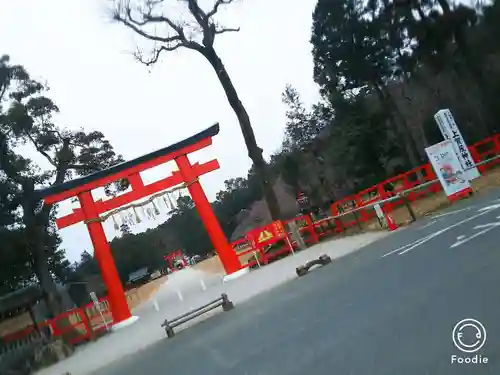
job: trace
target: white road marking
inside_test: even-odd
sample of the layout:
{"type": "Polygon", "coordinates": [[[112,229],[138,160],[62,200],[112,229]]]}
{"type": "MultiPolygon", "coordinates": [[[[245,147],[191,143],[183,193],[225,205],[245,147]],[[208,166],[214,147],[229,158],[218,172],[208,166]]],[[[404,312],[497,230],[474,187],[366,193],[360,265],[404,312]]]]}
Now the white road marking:
{"type": "Polygon", "coordinates": [[[408,244],[406,245],[405,245],[401,247],[391,251],[383,255],[382,254],[382,258],[383,258],[390,255],[403,249],[407,247],[412,245],[413,244],[408,244]]]}
{"type": "Polygon", "coordinates": [[[153,305],[154,309],[158,312],[160,310],[159,305],[156,299],[153,299],[153,305]]]}
{"type": "Polygon", "coordinates": [[[490,223],[478,225],[473,228],[474,229],[479,229],[488,228],[494,226],[492,227],[497,226],[499,226],[500,224],[499,222],[494,222],[496,223],[490,223]]]}
{"type": "MultiPolygon", "coordinates": [[[[484,215],[489,213],[494,210],[500,208],[500,203],[495,205],[491,205],[484,208],[477,210],[480,212],[475,215],[460,221],[430,235],[394,250],[383,255],[382,258],[392,254],[399,251],[398,255],[402,255],[412,250],[434,238],[456,227],[472,220],[476,218],[484,215]]],[[[491,230],[494,227],[490,228],[487,231],[491,230]]]]}
{"type": "Polygon", "coordinates": [[[419,230],[424,229],[436,223],[438,221],[436,220],[431,221],[433,222],[428,223],[420,228],[417,229],[419,230]]]}
{"type": "Polygon", "coordinates": [[[402,255],[425,243],[434,238],[445,232],[447,229],[445,228],[428,236],[412,246],[398,253],[398,255],[402,255]]]}
{"type": "Polygon", "coordinates": [[[451,248],[449,249],[457,247],[477,237],[486,233],[499,226],[500,226],[500,223],[497,223],[493,225],[487,225],[489,224],[477,226],[473,229],[480,229],[477,227],[484,228],[486,225],[486,229],[476,233],[473,235],[463,240],[459,241],[449,247],[451,248]]]}
{"type": "Polygon", "coordinates": [[[422,238],[409,244],[403,246],[394,250],[383,255],[382,258],[392,254],[396,252],[403,251],[401,250],[405,251],[409,248],[410,250],[417,246],[421,245],[421,244],[426,242],[430,239],[441,233],[441,231],[439,231],[432,234],[422,238]]]}
{"type": "Polygon", "coordinates": [[[183,301],[184,299],[182,294],[178,289],[176,292],[178,297],[180,301],[183,301]]]}
{"type": "MultiPolygon", "coordinates": [[[[475,234],[468,238],[467,239],[465,235],[462,235],[458,237],[456,243],[450,246],[450,248],[454,248],[475,238],[479,236],[488,232],[498,226],[500,226],[500,222],[491,222],[493,223],[489,223],[477,225],[473,228],[474,230],[488,228],[475,234]]],[[[495,218],[500,219],[500,215],[495,218]]]]}
{"type": "Polygon", "coordinates": [[[433,216],[431,216],[435,219],[451,215],[461,212],[470,210],[474,208],[475,208],[475,206],[472,206],[465,208],[449,212],[433,216]]]}
{"type": "Polygon", "coordinates": [[[496,209],[500,207],[500,204],[496,204],[492,205],[481,208],[478,210],[479,212],[484,211],[490,211],[496,209]]]}

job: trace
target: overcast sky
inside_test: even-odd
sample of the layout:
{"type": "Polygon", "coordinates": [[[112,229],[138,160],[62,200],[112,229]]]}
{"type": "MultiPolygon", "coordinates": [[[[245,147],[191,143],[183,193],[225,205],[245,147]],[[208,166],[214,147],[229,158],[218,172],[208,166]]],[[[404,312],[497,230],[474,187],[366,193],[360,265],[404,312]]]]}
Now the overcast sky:
{"type": "MultiPolygon", "coordinates": [[[[203,57],[192,51],[178,51],[166,54],[154,68],[148,68],[136,62],[131,54],[141,41],[130,31],[110,21],[109,2],[105,0],[0,0],[0,54],[10,54],[12,63],[23,64],[34,77],[48,82],[50,89],[49,95],[61,109],[56,124],[66,127],[102,131],[111,141],[117,152],[130,159],[166,146],[201,131],[216,122],[220,122],[221,130],[210,149],[193,156],[193,161],[219,160],[221,169],[201,179],[209,199],[213,200],[227,178],[246,175],[250,164],[236,118],[211,67],[203,57]]],[[[318,99],[318,89],[312,78],[313,69],[310,42],[311,16],[316,0],[243,0],[231,6],[222,16],[234,26],[241,26],[241,32],[218,36],[215,45],[248,112],[259,144],[264,150],[266,158],[280,148],[285,122],[285,108],[281,102],[281,94],[288,82],[297,88],[306,104],[310,105],[318,99]]],[[[70,260],[78,260],[80,252],[93,249],[85,225],[79,224],[61,231],[64,247],[70,260]]],[[[151,171],[145,178],[147,182],[164,177],[167,169],[151,171]]],[[[114,236],[112,223],[105,223],[108,240],[114,236]]],[[[61,214],[68,213],[70,209],[68,203],[60,209],[61,214]]],[[[146,225],[155,227],[159,220],[146,225]]]]}

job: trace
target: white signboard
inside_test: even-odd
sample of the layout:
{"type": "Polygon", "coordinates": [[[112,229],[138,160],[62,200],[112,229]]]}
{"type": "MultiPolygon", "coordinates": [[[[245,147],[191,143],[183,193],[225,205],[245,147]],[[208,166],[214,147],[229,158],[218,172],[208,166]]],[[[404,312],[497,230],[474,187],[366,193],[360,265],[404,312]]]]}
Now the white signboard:
{"type": "Polygon", "coordinates": [[[105,318],[102,311],[99,301],[95,292],[90,292],[90,296],[92,300],[95,307],[99,313],[103,322],[104,325],[107,331],[109,328],[105,318]]]}
{"type": "Polygon", "coordinates": [[[95,292],[90,292],[90,296],[95,306],[99,309],[100,309],[99,302],[95,292]]]}
{"type": "Polygon", "coordinates": [[[382,209],[378,203],[377,203],[373,205],[377,216],[379,220],[381,225],[383,228],[387,228],[388,226],[387,221],[382,209]]]}
{"type": "Polygon", "coordinates": [[[469,181],[481,176],[477,168],[457,125],[449,109],[444,109],[437,112],[434,117],[441,132],[445,140],[451,140],[453,143],[453,147],[463,171],[464,171],[466,177],[469,181]]]}
{"type": "Polygon", "coordinates": [[[453,147],[453,143],[450,139],[444,141],[429,147],[425,149],[435,172],[447,196],[451,196],[464,190],[470,188],[470,182],[466,177],[453,147]]]}

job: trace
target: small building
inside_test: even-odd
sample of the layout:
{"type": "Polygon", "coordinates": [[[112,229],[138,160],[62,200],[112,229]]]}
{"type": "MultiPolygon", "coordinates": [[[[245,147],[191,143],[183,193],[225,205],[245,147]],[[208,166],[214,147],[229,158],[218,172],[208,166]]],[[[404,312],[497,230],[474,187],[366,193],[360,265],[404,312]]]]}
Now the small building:
{"type": "Polygon", "coordinates": [[[86,304],[91,302],[90,293],[92,292],[96,294],[99,298],[107,295],[107,289],[103,281],[101,276],[98,274],[86,276],[77,281],[69,283],[68,288],[68,292],[76,305],[80,307],[86,304]]]}
{"type": "MultiPolygon", "coordinates": [[[[36,326],[50,317],[48,309],[43,299],[43,293],[40,287],[36,284],[32,284],[26,287],[20,288],[12,292],[0,296],[0,338],[21,331],[30,326],[36,326]]],[[[68,310],[76,306],[67,292],[66,287],[61,284],[56,284],[60,295],[63,308],[68,310]]]]}
{"type": "Polygon", "coordinates": [[[127,284],[130,285],[136,286],[141,285],[149,281],[150,279],[150,273],[147,267],[144,267],[129,274],[127,284]]]}

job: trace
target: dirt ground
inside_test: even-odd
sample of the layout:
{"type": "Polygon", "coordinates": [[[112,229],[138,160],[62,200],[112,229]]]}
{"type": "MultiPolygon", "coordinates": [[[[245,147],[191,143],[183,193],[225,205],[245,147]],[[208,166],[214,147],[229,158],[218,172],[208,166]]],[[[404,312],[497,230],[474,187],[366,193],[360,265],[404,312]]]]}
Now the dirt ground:
{"type": "Polygon", "coordinates": [[[221,263],[218,256],[217,255],[213,257],[212,257],[194,265],[193,268],[202,271],[213,274],[219,274],[223,275],[225,273],[221,263]]]}
{"type": "Polygon", "coordinates": [[[160,286],[168,280],[168,276],[166,275],[154,280],[153,280],[146,284],[141,286],[138,288],[127,291],[126,295],[128,303],[130,309],[132,309],[146,301],[157,291],[160,286]]]}

